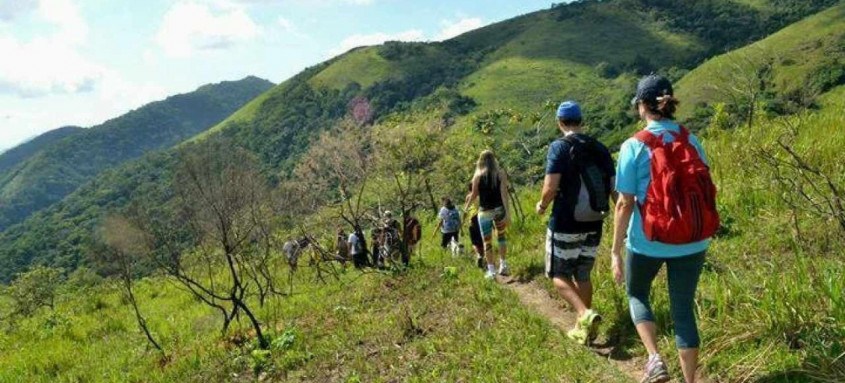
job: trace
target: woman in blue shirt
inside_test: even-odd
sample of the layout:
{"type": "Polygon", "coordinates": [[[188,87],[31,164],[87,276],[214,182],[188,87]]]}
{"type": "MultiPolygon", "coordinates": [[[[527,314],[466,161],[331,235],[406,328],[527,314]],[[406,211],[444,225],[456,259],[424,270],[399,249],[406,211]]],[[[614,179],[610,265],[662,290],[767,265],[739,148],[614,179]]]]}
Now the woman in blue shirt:
{"type": "MultiPolygon", "coordinates": [[[[694,314],[694,296],[710,240],[678,245],[668,244],[648,240],[644,232],[638,204],[643,205],[651,178],[650,169],[650,152],[647,146],[633,137],[621,146],[617,167],[616,190],[620,193],[616,208],[612,254],[612,266],[615,279],[619,283],[625,281],[632,319],[639,335],[649,354],[643,381],[652,383],[669,381],[670,375],[658,351],[655,321],[649,300],[652,282],[661,268],[666,263],[671,312],[684,377],[687,382],[695,382],[700,340],[694,314]],[[622,256],[623,244],[627,251],[627,257],[622,256]]],[[[640,117],[647,123],[646,130],[657,136],[663,135],[665,142],[671,142],[675,137],[668,132],[679,133],[680,127],[673,120],[678,101],[674,98],[671,82],[664,77],[653,75],[644,78],[639,82],[633,104],[637,107],[640,117]]],[[[704,152],[696,137],[690,135],[689,140],[705,162],[704,152]]]]}

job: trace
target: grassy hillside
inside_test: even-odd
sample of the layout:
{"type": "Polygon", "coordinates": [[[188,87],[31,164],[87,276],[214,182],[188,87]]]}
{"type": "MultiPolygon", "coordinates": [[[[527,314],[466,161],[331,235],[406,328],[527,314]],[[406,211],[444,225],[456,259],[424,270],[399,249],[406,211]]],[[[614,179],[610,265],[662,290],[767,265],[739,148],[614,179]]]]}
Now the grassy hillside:
{"type": "Polygon", "coordinates": [[[243,80],[204,86],[191,93],[173,96],[165,100],[152,103],[87,130],[51,146],[49,150],[41,151],[2,175],[0,179],[0,231],[22,221],[33,213],[59,201],[78,187],[104,170],[141,156],[148,151],[170,147],[212,126],[273,85],[268,81],[252,77],[243,80]]]}
{"type": "MultiPolygon", "coordinates": [[[[45,308],[0,332],[0,381],[245,381],[257,380],[374,382],[383,381],[583,381],[624,382],[629,380],[602,358],[568,341],[550,322],[526,310],[508,288],[485,281],[468,259],[454,259],[437,249],[431,219],[424,219],[423,254],[406,274],[341,271],[339,279],[321,284],[311,268],[303,266],[296,275],[293,295],[271,299],[260,311],[260,319],[268,328],[274,344],[268,353],[256,352],[245,322],[221,336],[219,315],[159,276],[139,280],[136,293],[152,330],[171,357],[163,361],[138,332],[128,304],[114,282],[92,282],[80,271],[65,284],[54,311],[45,308]]],[[[702,336],[703,375],[720,382],[836,382],[845,379],[841,356],[845,349],[845,287],[842,282],[845,231],[829,218],[813,214],[811,209],[800,210],[797,219],[782,196],[789,192],[757,154],[776,148],[777,139],[791,131],[796,152],[833,178],[836,185],[845,185],[842,169],[844,137],[837,132],[845,122],[845,86],[839,86],[819,99],[820,109],[791,117],[760,118],[749,128],[744,125],[725,130],[713,126],[701,135],[719,188],[719,202],[725,226],[711,248],[696,301],[702,336]]],[[[601,336],[610,339],[615,359],[644,355],[631,325],[623,290],[612,282],[609,264],[609,238],[605,236],[594,273],[595,303],[605,318],[601,336]]],[[[552,292],[552,288],[542,275],[544,218],[529,214],[525,221],[515,220],[509,239],[511,265],[518,281],[537,280],[552,292]]],[[[659,343],[675,376],[679,376],[664,277],[659,277],[652,297],[657,316],[659,343]]],[[[538,194],[538,185],[517,188],[525,209],[530,209],[538,194]]],[[[319,227],[335,213],[329,209],[308,221],[319,227]]],[[[288,268],[276,263],[273,275],[286,284],[288,268]]],[[[402,127],[420,130],[429,121],[419,120],[402,127]]],[[[385,191],[377,183],[370,187],[371,199],[385,191]]],[[[0,308],[11,303],[0,297],[0,308]]],[[[283,262],[278,253],[273,262],[283,262]]]]}
{"type": "MultiPolygon", "coordinates": [[[[307,70],[262,94],[208,131],[195,137],[194,142],[223,137],[254,152],[260,158],[263,172],[274,184],[289,181],[300,159],[318,135],[353,114],[354,105],[364,105],[360,125],[377,122],[385,132],[415,118],[437,128],[444,152],[431,179],[436,190],[453,193],[464,187],[453,180],[463,178],[481,147],[494,147],[512,169],[514,178],[519,184],[535,182],[544,157],[545,145],[555,134],[551,110],[560,99],[576,98],[584,103],[589,130],[612,145],[621,141],[635,124],[627,106],[637,75],[656,70],[677,78],[706,56],[750,42],[835,1],[761,1],[750,6],[727,0],[695,2],[620,0],[616,1],[587,1],[559,6],[491,25],[442,43],[389,43],[381,46],[358,49],[307,70]],[[715,19],[716,27],[706,27],[715,19]]],[[[169,185],[175,149],[122,165],[96,178],[61,202],[0,234],[0,280],[6,281],[32,263],[60,265],[71,269],[85,262],[85,244],[103,213],[125,207],[131,200],[158,207],[172,195],[169,185]]],[[[78,186],[77,169],[68,170],[69,176],[50,178],[60,184],[43,189],[24,188],[25,182],[35,175],[56,170],[53,166],[36,165],[34,158],[22,174],[4,181],[2,195],[18,196],[26,190],[41,193],[71,184],[70,190],[78,186]]],[[[106,156],[86,156],[100,161],[106,156]]]]}
{"type": "Polygon", "coordinates": [[[83,131],[83,128],[71,126],[67,126],[44,133],[28,141],[6,151],[0,153],[0,176],[20,163],[25,161],[47,147],[67,137],[74,135],[83,131]]]}
{"type": "Polygon", "coordinates": [[[841,4],[794,24],[760,41],[743,48],[710,59],[683,78],[678,85],[678,95],[682,101],[695,107],[684,110],[685,117],[692,117],[696,111],[708,115],[707,109],[721,102],[733,111],[747,111],[752,108],[775,113],[813,105],[819,95],[838,85],[845,84],[845,4],[841,4]]]}
{"type": "MultiPolygon", "coordinates": [[[[687,106],[699,72],[686,62],[716,49],[732,35],[739,42],[783,21],[822,3],[749,0],[694,2],[647,1],[585,2],[524,16],[439,44],[394,44],[358,50],[307,71],[268,91],[187,147],[202,149],[222,136],[254,152],[272,186],[280,186],[271,201],[284,207],[280,221],[295,220],[272,237],[280,243],[306,229],[326,243],[340,224],[339,207],[365,178],[362,200],[368,213],[400,209],[404,192],[424,222],[423,254],[406,273],[343,271],[323,284],[304,258],[291,294],[271,298],[257,313],[271,340],[270,351],[259,351],[245,319],[223,335],[219,314],[158,273],[139,280],[136,291],[141,310],[169,356],[165,359],[151,349],[137,329],[128,300],[117,289],[117,281],[93,282],[81,270],[70,277],[53,310],[42,308],[30,316],[10,318],[12,293],[0,294],[0,381],[253,381],[257,379],[297,381],[628,381],[611,363],[571,343],[546,320],[527,311],[507,287],[484,282],[467,258],[454,260],[436,249],[428,199],[444,195],[460,201],[479,150],[494,147],[515,183],[525,219],[516,218],[509,232],[510,264],[518,281],[535,280],[553,292],[542,274],[545,219],[530,213],[537,197],[546,147],[556,134],[550,113],[559,99],[573,96],[584,102],[589,129],[611,144],[625,138],[636,125],[626,111],[638,69],[654,63],[621,54],[596,62],[540,52],[551,43],[531,45],[531,27],[551,33],[550,25],[585,22],[596,8],[604,21],[589,28],[614,36],[615,25],[643,20],[641,32],[660,24],[653,34],[672,45],[680,57],[657,68],[676,77],[693,69],[677,88],[687,106]],[[373,114],[359,121],[349,117],[354,100],[367,100],[373,114]],[[370,68],[360,61],[384,60],[370,72],[344,72],[335,66],[342,64],[370,68]],[[351,141],[364,161],[350,161],[343,150],[351,141]],[[441,58],[439,65],[427,66],[417,57],[441,58]],[[702,26],[711,21],[725,27],[709,33],[702,26]],[[685,6],[690,7],[681,19],[666,18],[685,6]],[[345,171],[338,175],[331,161],[339,161],[345,171]],[[337,190],[342,176],[348,184],[345,193],[337,190]],[[726,6],[723,18],[710,17],[726,6]]],[[[696,300],[702,339],[702,373],[719,382],[845,382],[845,284],[845,213],[837,202],[845,199],[844,136],[845,85],[829,87],[810,107],[790,114],[758,113],[746,124],[741,110],[723,109],[707,126],[697,125],[718,186],[723,227],[710,250],[696,300]]],[[[0,271],[7,280],[31,263],[74,267],[88,263],[83,255],[104,213],[120,210],[133,201],[148,207],[168,206],[179,152],[154,153],[107,171],[55,205],[0,235],[0,271]]],[[[625,360],[645,354],[632,327],[623,288],[611,281],[606,234],[595,269],[596,306],[606,317],[601,332],[613,349],[613,357],[625,360]]],[[[679,377],[665,279],[660,277],[653,292],[659,342],[675,378],[679,377]]],[[[810,42],[834,32],[842,17],[840,5],[789,28],[801,28],[800,38],[810,42]]],[[[272,277],[285,288],[289,276],[277,245],[271,255],[272,277]]],[[[254,289],[246,298],[257,306],[254,289]]]]}
{"type": "MultiPolygon", "coordinates": [[[[104,382],[131,381],[162,382],[255,381],[259,375],[263,380],[356,382],[501,381],[584,381],[627,382],[626,377],[592,353],[568,342],[563,333],[544,320],[522,308],[514,294],[481,279],[481,274],[464,259],[454,260],[431,247],[433,240],[423,248],[424,258],[414,260],[414,267],[403,275],[373,272],[363,274],[351,268],[341,272],[340,278],[321,285],[310,268],[300,268],[294,283],[294,295],[271,300],[260,312],[261,320],[273,328],[274,348],[265,356],[255,353],[246,328],[238,326],[221,338],[219,317],[160,277],[139,281],[136,291],[154,334],[161,340],[171,359],[162,364],[159,355],[146,347],[124,298],[110,282],[80,289],[79,283],[68,283],[55,311],[45,310],[17,324],[13,332],[0,332],[0,382],[27,381],[33,382],[76,381],[104,382]],[[444,266],[455,267],[455,274],[444,274],[444,266]]],[[[286,280],[287,267],[279,267],[279,280],[286,280]]]]}

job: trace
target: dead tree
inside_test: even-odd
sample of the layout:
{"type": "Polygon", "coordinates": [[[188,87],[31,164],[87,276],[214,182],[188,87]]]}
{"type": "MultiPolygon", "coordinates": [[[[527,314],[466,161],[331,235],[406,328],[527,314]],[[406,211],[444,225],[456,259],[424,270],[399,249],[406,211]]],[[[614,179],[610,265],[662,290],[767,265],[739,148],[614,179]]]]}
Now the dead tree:
{"type": "Polygon", "coordinates": [[[224,333],[242,314],[248,318],[262,349],[270,345],[250,301],[255,296],[261,305],[270,292],[276,291],[268,266],[274,245],[272,237],[273,227],[267,181],[258,171],[257,160],[248,152],[224,140],[215,140],[183,148],[173,181],[175,196],[172,205],[163,209],[135,210],[131,215],[133,223],[145,232],[151,244],[153,258],[157,266],[198,299],[221,313],[224,333]]]}
{"type": "Polygon", "coordinates": [[[151,242],[143,232],[122,216],[116,215],[106,216],[101,224],[98,235],[98,241],[93,245],[92,254],[99,265],[100,271],[108,275],[114,275],[119,279],[122,288],[133,310],[138,325],[150,344],[161,353],[163,358],[168,357],[160,344],[151,333],[148,324],[139,307],[137,299],[134,293],[134,280],[140,272],[139,267],[150,251],[149,246],[151,242]]]}
{"type": "Polygon", "coordinates": [[[737,55],[731,56],[719,65],[717,71],[712,73],[713,81],[704,87],[704,91],[709,94],[710,98],[722,100],[734,111],[739,114],[745,125],[750,129],[756,117],[755,113],[760,107],[763,97],[771,85],[771,72],[774,59],[773,53],[759,48],[737,55]]]}
{"type": "Polygon", "coordinates": [[[833,175],[826,171],[795,146],[801,123],[800,119],[781,121],[786,130],[779,137],[774,145],[764,146],[756,150],[756,155],[762,165],[770,171],[782,192],[778,193],[783,202],[793,211],[793,219],[796,230],[800,232],[800,227],[797,222],[798,216],[797,212],[802,211],[808,212],[819,218],[835,221],[840,229],[840,235],[845,235],[845,187],[836,180],[833,175]]]}

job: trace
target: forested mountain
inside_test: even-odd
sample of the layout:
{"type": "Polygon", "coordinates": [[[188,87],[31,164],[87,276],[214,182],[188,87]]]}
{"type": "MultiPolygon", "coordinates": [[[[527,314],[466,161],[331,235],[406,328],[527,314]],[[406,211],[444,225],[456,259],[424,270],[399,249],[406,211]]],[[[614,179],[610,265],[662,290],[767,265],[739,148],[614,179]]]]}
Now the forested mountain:
{"type": "MultiPolygon", "coordinates": [[[[637,78],[654,70],[675,80],[681,121],[695,131],[704,148],[715,184],[721,227],[708,248],[695,296],[695,314],[701,339],[699,374],[704,382],[845,382],[845,153],[845,55],[845,2],[772,0],[583,0],[511,19],[438,43],[398,43],[358,48],[309,69],[261,94],[222,121],[174,147],[155,150],[101,172],[61,200],[0,233],[0,282],[14,281],[0,290],[0,381],[325,381],[578,381],[637,382],[648,357],[631,320],[628,297],[612,273],[608,230],[601,242],[591,276],[595,290],[593,306],[604,318],[592,349],[566,339],[577,318],[543,272],[548,217],[531,213],[540,194],[547,145],[559,135],[553,113],[558,102],[572,98],[582,103],[587,130],[614,148],[641,126],[629,106],[637,78]],[[513,183],[512,223],[507,232],[509,279],[486,280],[471,259],[441,251],[431,207],[441,195],[461,199],[481,149],[493,149],[513,183]],[[424,232],[409,266],[358,270],[334,256],[337,229],[353,227],[345,218],[359,201],[368,234],[380,212],[413,210],[424,232]],[[296,265],[284,251],[285,241],[307,235],[312,239],[296,265]]],[[[681,375],[666,276],[661,272],[651,293],[658,344],[674,380],[681,375]]]]}
{"type": "Polygon", "coordinates": [[[170,147],[214,125],[255,97],[270,88],[274,84],[252,76],[241,80],[202,86],[194,92],[173,96],[161,101],[154,102],[84,131],[34,154],[29,158],[5,172],[0,172],[0,230],[24,220],[33,213],[59,201],[83,184],[105,170],[154,150],[170,147]]]}
{"type": "Polygon", "coordinates": [[[67,137],[84,131],[82,127],[66,126],[42,134],[15,147],[0,153],[0,176],[20,163],[25,161],[40,151],[61,140],[67,137]]]}
{"type": "MultiPolygon", "coordinates": [[[[714,0],[698,2],[622,0],[614,1],[583,1],[555,7],[494,24],[441,43],[411,43],[391,42],[378,46],[358,48],[306,70],[258,97],[193,141],[200,143],[211,137],[223,137],[258,154],[265,174],[276,182],[287,179],[315,136],[356,111],[362,123],[377,122],[399,116],[423,113],[452,132],[445,144],[494,145],[506,163],[512,163],[518,182],[532,182],[525,175],[542,165],[545,143],[555,132],[545,129],[535,138],[538,124],[549,124],[549,103],[572,97],[583,102],[590,130],[612,145],[620,142],[634,122],[627,108],[637,75],[658,71],[677,80],[709,56],[742,46],[837,2],[830,0],[800,1],[773,0],[769,1],[714,0]]],[[[84,257],[84,243],[105,207],[119,208],[131,200],[146,200],[159,205],[168,195],[169,169],[150,166],[139,162],[117,168],[83,188],[68,199],[2,234],[0,258],[4,280],[33,262],[75,267],[84,257]]],[[[19,177],[3,179],[1,199],[21,194],[20,181],[44,166],[32,167],[24,166],[19,177]]],[[[151,157],[161,165],[172,162],[172,152],[151,157]]],[[[73,176],[58,178],[58,190],[73,176]]],[[[472,154],[462,152],[458,158],[471,160],[472,154]]],[[[457,169],[454,164],[442,164],[443,169],[457,169]]],[[[4,209],[7,216],[19,210],[4,209]]]]}

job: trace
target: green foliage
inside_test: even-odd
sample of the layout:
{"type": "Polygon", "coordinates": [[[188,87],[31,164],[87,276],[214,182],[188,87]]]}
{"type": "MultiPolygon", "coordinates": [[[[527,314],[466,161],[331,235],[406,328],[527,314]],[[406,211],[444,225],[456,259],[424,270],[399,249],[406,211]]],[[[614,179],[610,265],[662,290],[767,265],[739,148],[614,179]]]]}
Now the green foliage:
{"type": "Polygon", "coordinates": [[[6,172],[53,144],[66,138],[82,132],[84,128],[68,126],[52,130],[4,152],[0,153],[0,177],[6,172]]]}
{"type": "MultiPolygon", "coordinates": [[[[398,189],[390,171],[411,185],[427,175],[434,193],[460,199],[479,150],[492,146],[516,184],[523,208],[532,210],[547,145],[557,134],[553,111],[558,101],[572,97],[584,105],[587,128],[613,148],[638,127],[628,105],[638,71],[654,69],[676,79],[705,54],[769,34],[782,20],[765,20],[773,14],[798,19],[826,2],[745,1],[738,11],[724,8],[725,2],[587,1],[522,17],[439,44],[396,44],[358,50],[309,70],[265,94],[194,142],[201,147],[220,134],[256,153],[269,179],[302,184],[301,192],[318,201],[303,218],[308,228],[333,229],[338,222],[336,210],[322,206],[339,200],[334,175],[324,184],[302,182],[296,170],[310,158],[346,154],[323,139],[352,128],[368,144],[360,146],[370,179],[362,200],[373,212],[380,203],[396,211],[398,189]],[[337,123],[349,113],[351,100],[364,96],[374,109],[374,125],[337,123]],[[708,17],[726,29],[707,32],[703,26],[708,17]]],[[[134,325],[116,293],[102,285],[59,299],[55,316],[37,312],[11,333],[0,334],[0,379],[52,380],[58,375],[73,380],[212,381],[265,377],[278,380],[419,381],[473,381],[493,375],[505,381],[622,381],[622,377],[588,352],[567,342],[563,334],[520,306],[515,296],[496,284],[487,283],[469,262],[440,253],[430,235],[423,235],[422,255],[407,272],[394,274],[343,272],[339,284],[320,285],[309,268],[293,276],[295,293],[258,309],[260,320],[269,330],[270,350],[257,352],[245,324],[236,324],[221,341],[217,314],[158,277],[141,280],[138,295],[152,327],[175,357],[161,369],[155,356],[144,351],[136,334],[126,334],[134,325]]],[[[699,290],[698,307],[702,333],[704,370],[721,381],[843,379],[835,360],[843,351],[842,241],[831,234],[838,230],[831,221],[803,211],[796,220],[770,170],[751,154],[773,144],[783,131],[768,109],[791,110],[777,102],[804,96],[786,91],[813,79],[825,93],[816,99],[820,111],[799,115],[808,120],[795,139],[799,152],[842,184],[841,126],[842,94],[836,61],[815,60],[819,52],[836,52],[841,6],[809,19],[772,37],[790,54],[762,61],[773,68],[757,72],[768,86],[749,128],[726,129],[743,110],[715,102],[713,108],[682,96],[686,113],[701,113],[700,131],[720,190],[720,208],[727,226],[714,243],[699,290]]],[[[155,154],[110,172],[0,238],[0,252],[13,260],[0,271],[19,269],[31,261],[76,266],[93,224],[108,208],[122,208],[132,200],[171,213],[173,153],[155,154]]],[[[597,307],[606,317],[604,332],[622,353],[643,355],[630,321],[623,289],[612,283],[607,256],[599,256],[594,277],[597,307]]],[[[519,279],[539,279],[542,269],[544,220],[532,215],[510,228],[510,263],[519,279]]],[[[657,280],[654,297],[661,349],[673,350],[665,280],[657,280]]],[[[686,95],[697,81],[719,80],[694,69],[677,87],[686,95]]],[[[287,279],[286,268],[273,276],[287,279]]],[[[298,196],[281,195],[286,204],[298,196]]],[[[427,231],[434,226],[422,216],[427,231]]],[[[599,254],[607,254],[608,238],[599,254]]]]}
{"type": "Polygon", "coordinates": [[[37,266],[28,271],[17,275],[15,279],[6,290],[6,294],[10,297],[13,303],[12,315],[16,316],[29,317],[42,307],[48,307],[52,310],[55,306],[55,297],[58,289],[63,280],[63,270],[59,269],[41,266],[37,266]]]}
{"type": "MultiPolygon", "coordinates": [[[[749,11],[762,22],[718,31],[712,36],[700,29],[701,21],[717,14],[728,25],[742,24],[747,17],[730,10],[715,12],[721,2],[690,3],[638,1],[584,1],[522,16],[439,43],[391,43],[384,46],[356,49],[305,71],[258,97],[213,128],[194,137],[197,143],[219,134],[258,155],[264,173],[274,184],[285,182],[316,137],[350,114],[351,100],[364,100],[374,122],[416,112],[450,130],[444,138],[454,155],[438,160],[439,178],[466,173],[465,162],[472,161],[481,147],[494,146],[505,164],[513,164],[517,182],[533,181],[532,173],[542,165],[546,142],[556,134],[555,121],[546,105],[571,98],[583,103],[588,130],[615,148],[633,126],[628,104],[637,78],[632,73],[654,69],[676,77],[717,45],[721,49],[742,44],[750,36],[764,36],[785,20],[767,20],[788,10],[789,17],[800,17],[828,3],[820,2],[758,7],[749,11]],[[513,122],[501,120],[489,138],[474,137],[471,131],[472,120],[496,110],[508,110],[523,118],[513,122]],[[614,73],[595,73],[602,62],[614,73]],[[572,16],[558,20],[560,12],[572,16]],[[701,6],[702,11],[685,12],[701,6]]],[[[254,78],[241,88],[237,84],[203,87],[192,95],[182,95],[141,109],[84,134],[72,137],[73,145],[63,143],[63,149],[35,155],[13,176],[0,175],[0,222],[9,213],[15,223],[35,210],[68,197],[0,234],[0,281],[5,281],[34,261],[72,269],[83,263],[94,225],[107,210],[124,208],[131,202],[168,209],[173,150],[137,157],[154,147],[169,147],[204,129],[259,92],[254,90],[268,85],[254,78]],[[184,129],[171,117],[178,113],[202,119],[184,129]],[[220,87],[223,98],[213,94],[220,87]]],[[[456,186],[442,186],[448,194],[458,194],[456,186]]],[[[835,72],[822,84],[835,84],[835,72]]]]}

